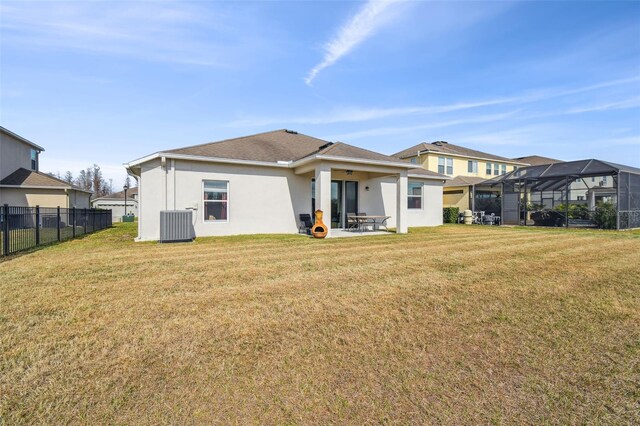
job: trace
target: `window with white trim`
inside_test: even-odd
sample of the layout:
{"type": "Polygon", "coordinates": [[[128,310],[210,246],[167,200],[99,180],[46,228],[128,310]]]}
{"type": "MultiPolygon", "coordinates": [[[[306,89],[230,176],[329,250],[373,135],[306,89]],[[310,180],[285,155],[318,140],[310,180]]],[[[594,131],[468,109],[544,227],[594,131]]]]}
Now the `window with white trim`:
{"type": "Polygon", "coordinates": [[[474,160],[468,160],[468,173],[478,174],[478,162],[474,160]]]}
{"type": "Polygon", "coordinates": [[[30,150],[31,169],[35,171],[38,171],[38,154],[37,150],[33,149],[30,150]]]}
{"type": "Polygon", "coordinates": [[[499,166],[501,166],[497,163],[494,163],[494,175],[499,175],[499,166]]]}
{"type": "Polygon", "coordinates": [[[492,173],[492,163],[488,162],[487,164],[486,162],[486,173],[487,175],[491,175],[492,173]]]}
{"type": "Polygon", "coordinates": [[[410,160],[411,163],[413,164],[417,164],[417,159],[416,157],[412,157],[410,160]]]}
{"type": "Polygon", "coordinates": [[[408,209],[422,209],[422,204],[423,184],[419,182],[408,182],[408,209]]]}
{"type": "Polygon", "coordinates": [[[506,174],[506,166],[507,168],[506,164],[502,164],[501,167],[501,174],[506,174]]]}
{"type": "Polygon", "coordinates": [[[203,185],[204,193],[203,203],[204,219],[205,222],[228,221],[228,181],[206,180],[203,185]]]}
{"type": "Polygon", "coordinates": [[[445,174],[445,157],[438,157],[438,173],[443,174],[445,174]]]}
{"type": "Polygon", "coordinates": [[[446,158],[446,174],[451,175],[453,175],[453,159],[451,158],[446,158]]]}

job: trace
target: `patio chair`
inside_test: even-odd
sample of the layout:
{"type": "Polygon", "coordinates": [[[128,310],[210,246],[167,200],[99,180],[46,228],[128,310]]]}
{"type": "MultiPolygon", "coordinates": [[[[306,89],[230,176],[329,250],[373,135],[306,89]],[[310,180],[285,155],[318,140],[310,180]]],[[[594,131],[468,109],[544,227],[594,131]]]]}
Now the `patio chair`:
{"type": "Polygon", "coordinates": [[[312,223],[310,214],[299,214],[300,223],[299,228],[299,233],[302,233],[303,231],[308,235],[310,235],[311,231],[312,223]]]}
{"type": "Polygon", "coordinates": [[[482,221],[483,224],[488,225],[494,225],[495,223],[495,215],[493,212],[492,214],[483,216],[482,221]]]}
{"type": "MultiPolygon", "coordinates": [[[[374,221],[370,219],[365,219],[367,220],[360,219],[360,220],[359,224],[362,230],[366,230],[365,228],[369,225],[371,225],[375,222],[374,221]]],[[[360,216],[367,216],[367,213],[365,212],[358,212],[357,215],[360,216]]]]}
{"type": "Polygon", "coordinates": [[[347,230],[354,230],[354,231],[359,229],[359,221],[352,216],[356,216],[356,213],[347,213],[347,230]]]}

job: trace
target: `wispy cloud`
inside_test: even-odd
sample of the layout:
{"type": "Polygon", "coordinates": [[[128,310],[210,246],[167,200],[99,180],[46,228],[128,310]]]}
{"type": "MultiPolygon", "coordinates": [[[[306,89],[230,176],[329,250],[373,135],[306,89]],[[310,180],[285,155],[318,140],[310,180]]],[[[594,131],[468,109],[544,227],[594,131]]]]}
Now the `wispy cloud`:
{"type": "MultiPolygon", "coordinates": [[[[556,98],[565,97],[587,92],[633,83],[640,81],[640,77],[626,78],[600,82],[584,86],[569,88],[544,88],[493,99],[460,101],[449,104],[433,105],[365,108],[363,107],[344,107],[316,114],[286,117],[248,117],[231,121],[227,125],[231,127],[255,127],[281,125],[286,126],[296,124],[316,125],[363,122],[395,117],[418,116],[440,114],[505,105],[524,105],[556,98]]],[[[630,100],[616,101],[585,107],[574,108],[569,110],[528,114],[533,118],[563,114],[574,114],[609,109],[620,109],[636,107],[640,99],[635,98],[630,100]]]]}
{"type": "Polygon", "coordinates": [[[363,108],[357,107],[343,108],[321,114],[284,118],[246,118],[230,122],[228,126],[235,127],[258,126],[266,126],[280,124],[310,124],[314,125],[339,123],[358,122],[402,116],[445,113],[502,104],[512,102],[513,98],[499,98],[490,100],[466,102],[462,102],[444,105],[422,106],[393,107],[387,108],[363,108]]]}
{"type": "Polygon", "coordinates": [[[405,133],[421,130],[441,128],[460,125],[484,123],[500,121],[512,117],[517,114],[520,110],[515,110],[496,114],[484,115],[466,118],[456,119],[409,126],[400,126],[382,127],[360,131],[332,135],[324,137],[324,139],[331,140],[352,140],[367,137],[373,137],[382,136],[405,133]]]}
{"type": "Polygon", "coordinates": [[[323,60],[310,71],[305,79],[306,84],[310,85],[317,76],[320,71],[332,65],[350,52],[361,43],[374,34],[386,21],[384,14],[385,10],[393,3],[395,3],[399,0],[369,0],[347,23],[340,28],[335,36],[324,46],[325,54],[323,60]]]}
{"type": "Polygon", "coordinates": [[[88,2],[24,2],[6,3],[1,6],[2,19],[0,23],[5,46],[49,50],[54,49],[92,54],[103,54],[125,56],[150,61],[207,66],[226,67],[233,66],[233,61],[243,55],[237,51],[260,43],[266,49],[267,42],[260,42],[259,38],[244,34],[239,28],[247,26],[235,21],[249,18],[227,17],[221,5],[214,10],[192,3],[148,2],[115,4],[107,2],[92,1],[88,2]],[[213,36],[232,40],[224,43],[215,40],[213,36]]]}

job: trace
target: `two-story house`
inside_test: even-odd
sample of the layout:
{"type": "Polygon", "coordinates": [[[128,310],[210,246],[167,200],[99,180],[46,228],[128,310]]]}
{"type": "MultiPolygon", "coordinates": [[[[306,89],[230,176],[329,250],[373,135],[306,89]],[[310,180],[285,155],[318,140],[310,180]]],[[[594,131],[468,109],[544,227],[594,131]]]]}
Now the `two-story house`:
{"type": "Polygon", "coordinates": [[[0,126],[0,205],[7,204],[20,207],[32,207],[38,205],[43,207],[84,208],[90,208],[91,191],[87,191],[61,180],[39,171],[40,154],[44,151],[42,147],[0,126]]]}
{"type": "Polygon", "coordinates": [[[394,154],[394,157],[407,160],[428,170],[449,176],[453,178],[445,182],[443,193],[443,207],[458,207],[461,211],[466,209],[479,210],[474,204],[480,202],[484,211],[499,213],[499,203],[492,201],[499,198],[500,194],[495,188],[481,186],[483,182],[512,171],[519,167],[527,166],[528,163],[483,152],[456,145],[443,141],[429,143],[424,142],[394,154]]]}

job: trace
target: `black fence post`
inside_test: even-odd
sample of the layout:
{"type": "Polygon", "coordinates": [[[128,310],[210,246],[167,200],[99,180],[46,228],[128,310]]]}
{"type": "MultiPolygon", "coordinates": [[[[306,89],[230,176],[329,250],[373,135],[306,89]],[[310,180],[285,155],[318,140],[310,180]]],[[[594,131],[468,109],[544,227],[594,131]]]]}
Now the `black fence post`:
{"type": "Polygon", "coordinates": [[[76,217],[75,212],[76,210],[75,205],[72,209],[72,237],[75,238],[76,236],[76,228],[75,230],[76,224],[76,217]]]}
{"type": "Polygon", "coordinates": [[[35,226],[36,246],[40,244],[40,209],[39,205],[36,205],[35,210],[35,226]]]}
{"type": "Polygon", "coordinates": [[[85,208],[83,209],[84,223],[84,234],[88,233],[87,232],[87,221],[88,223],[87,209],[85,208]]]}
{"type": "Polygon", "coordinates": [[[4,220],[2,226],[3,224],[3,253],[6,257],[9,253],[10,241],[10,236],[9,229],[10,231],[9,222],[9,205],[5,204],[3,208],[4,209],[3,216],[4,220]]]}
{"type": "Polygon", "coordinates": [[[61,219],[60,208],[58,205],[57,210],[57,222],[56,226],[57,232],[57,241],[61,241],[61,234],[60,225],[61,219]]]}

